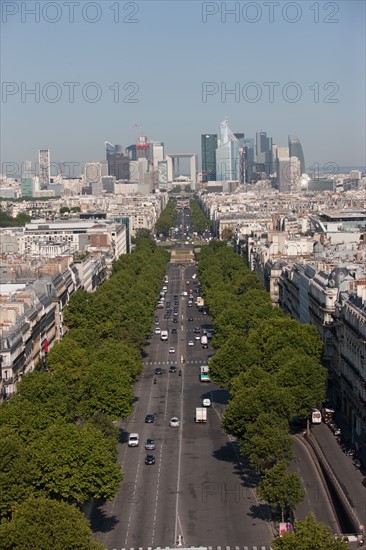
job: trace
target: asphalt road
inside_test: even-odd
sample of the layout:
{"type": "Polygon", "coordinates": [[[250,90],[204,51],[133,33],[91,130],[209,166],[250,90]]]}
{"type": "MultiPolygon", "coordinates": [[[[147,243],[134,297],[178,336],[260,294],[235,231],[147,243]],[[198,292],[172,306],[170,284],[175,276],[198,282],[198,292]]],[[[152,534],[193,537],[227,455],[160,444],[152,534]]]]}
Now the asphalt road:
{"type": "Polygon", "coordinates": [[[180,536],[184,546],[253,546],[269,548],[273,533],[267,505],[260,506],[252,487],[250,473],[239,460],[236,445],[221,429],[220,418],[224,410],[227,397],[226,392],[211,383],[203,384],[199,382],[199,366],[207,363],[211,349],[202,349],[200,342],[194,339],[193,327],[207,325],[212,320],[194,307],[187,307],[187,298],[181,298],[182,291],[194,287],[191,277],[196,268],[169,265],[169,281],[167,298],[173,303],[173,294],[179,294],[179,322],[175,324],[170,320],[163,320],[165,309],[157,310],[161,329],[169,328],[169,340],[164,342],[155,334],[147,343],[144,352],[144,370],[135,387],[136,399],[133,416],[123,423],[119,456],[125,476],[115,499],[110,503],[94,508],[91,519],[96,536],[110,548],[175,547],[180,536]],[[197,424],[194,420],[195,408],[201,405],[203,396],[210,396],[213,403],[208,412],[208,424],[197,424]],[[146,454],[144,443],[149,436],[156,440],[155,465],[147,466],[144,462],[146,454]],[[139,432],[140,446],[130,449],[126,443],[130,432],[139,432]],[[169,428],[169,420],[175,414],[181,419],[180,428],[169,428]],[[149,425],[143,421],[148,413],[156,414],[155,422],[149,425]],[[167,371],[172,364],[182,371],[182,376],[167,371]],[[156,376],[157,383],[153,384],[155,367],[163,368],[163,374],[156,376]],[[178,335],[170,334],[173,327],[178,329],[178,335]],[[168,353],[171,346],[175,347],[175,353],[168,353]],[[194,341],[194,346],[188,346],[189,339],[194,341]],[[195,321],[187,321],[188,317],[193,317],[195,321]]]}
{"type": "Polygon", "coordinates": [[[329,525],[334,533],[341,533],[331,499],[325,487],[324,480],[317,462],[316,458],[302,440],[294,436],[293,443],[293,448],[295,456],[294,460],[290,463],[290,471],[299,473],[306,494],[302,502],[296,507],[295,514],[296,519],[301,520],[305,519],[306,515],[312,511],[317,520],[329,525]]]}

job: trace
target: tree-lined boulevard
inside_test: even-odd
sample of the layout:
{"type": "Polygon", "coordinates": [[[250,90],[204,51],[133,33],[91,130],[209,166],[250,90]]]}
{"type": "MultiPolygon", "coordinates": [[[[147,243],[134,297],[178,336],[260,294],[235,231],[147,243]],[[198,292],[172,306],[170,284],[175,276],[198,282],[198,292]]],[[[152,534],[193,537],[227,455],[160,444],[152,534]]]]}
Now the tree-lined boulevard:
{"type": "MultiPolygon", "coordinates": [[[[168,264],[169,254],[143,232],[136,237],[135,250],[115,263],[111,279],[93,294],[78,290],[65,310],[66,337],[49,352],[46,366],[24,377],[15,396],[0,408],[0,546],[3,550],[32,548],[36,550],[117,548],[193,546],[254,546],[278,549],[297,548],[324,550],[348,548],[332,534],[339,528],[329,501],[313,510],[333,527],[324,527],[310,516],[295,525],[295,531],[273,541],[279,520],[291,518],[302,500],[302,517],[312,508],[312,500],[303,482],[310,475],[321,485],[322,479],[311,468],[312,458],[304,449],[298,450],[289,431],[291,417],[309,418],[311,409],[324,401],[326,372],[320,361],[322,345],[314,328],[295,322],[273,306],[260,282],[226,244],[214,241],[197,252],[198,267],[168,264]],[[172,320],[168,305],[155,310],[164,275],[169,277],[165,299],[176,306],[172,320]],[[195,411],[208,396],[211,401],[206,424],[195,423],[195,411]],[[156,441],[155,464],[146,466],[144,445],[148,437],[156,441]],[[207,350],[194,336],[211,331],[214,322],[215,334],[207,350]],[[209,364],[211,383],[199,382],[199,366],[209,364]],[[141,444],[136,448],[127,447],[128,434],[138,431],[141,444]],[[206,309],[198,310],[187,295],[204,296],[206,309]],[[168,341],[161,341],[159,334],[150,333],[155,315],[155,327],[168,330],[168,341]],[[168,426],[172,416],[180,417],[179,429],[168,426]],[[144,422],[147,414],[155,415],[153,424],[144,422]],[[92,531],[81,510],[88,511],[92,531]],[[172,364],[183,374],[168,371],[172,364]],[[302,453],[301,465],[292,459],[302,453]],[[160,367],[162,375],[153,374],[160,367]]],[[[189,208],[177,208],[176,201],[170,201],[155,229],[165,235],[174,224],[203,234],[210,225],[191,200],[192,219],[189,208]]],[[[327,491],[320,490],[323,499],[327,499],[327,491]]]]}

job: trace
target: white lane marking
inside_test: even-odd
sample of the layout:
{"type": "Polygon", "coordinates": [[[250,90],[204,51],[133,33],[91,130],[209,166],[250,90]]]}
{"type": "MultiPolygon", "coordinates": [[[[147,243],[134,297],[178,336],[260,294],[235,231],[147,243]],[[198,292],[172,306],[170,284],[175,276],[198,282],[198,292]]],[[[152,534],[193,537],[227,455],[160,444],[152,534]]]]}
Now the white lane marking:
{"type": "Polygon", "coordinates": [[[156,494],[154,512],[153,524],[152,533],[151,544],[153,545],[154,541],[156,526],[157,515],[158,501],[159,496],[160,478],[161,474],[162,458],[163,446],[161,446],[160,449],[159,461],[159,465],[157,479],[157,483],[156,494]]]}
{"type": "MultiPolygon", "coordinates": [[[[141,458],[143,449],[143,444],[140,448],[138,464],[136,474],[134,486],[134,490],[132,496],[132,503],[136,501],[134,500],[137,490],[137,481],[139,478],[139,471],[141,462],[141,458]]],[[[127,527],[125,542],[125,545],[127,548],[129,530],[130,528],[131,521],[134,508],[135,507],[131,506],[128,522],[127,527]]]]}
{"type": "MultiPolygon", "coordinates": [[[[177,481],[176,497],[175,522],[174,538],[173,543],[173,548],[177,544],[178,536],[178,524],[179,522],[180,535],[183,536],[182,526],[179,517],[179,495],[180,489],[181,467],[182,446],[183,430],[183,399],[184,377],[184,369],[182,369],[181,397],[180,417],[181,423],[179,430],[180,430],[179,439],[178,458],[177,481]]],[[[183,355],[181,355],[181,362],[183,365],[183,355]]]]}

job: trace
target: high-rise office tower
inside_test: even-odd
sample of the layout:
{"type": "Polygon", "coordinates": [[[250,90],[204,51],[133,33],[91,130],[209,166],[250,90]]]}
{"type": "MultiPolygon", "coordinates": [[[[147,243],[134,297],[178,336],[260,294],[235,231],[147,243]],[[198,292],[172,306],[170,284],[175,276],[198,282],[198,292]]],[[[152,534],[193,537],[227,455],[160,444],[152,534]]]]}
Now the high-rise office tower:
{"type": "Polygon", "coordinates": [[[201,146],[202,168],[202,181],[205,182],[212,181],[216,181],[216,152],[218,140],[217,134],[201,134],[201,146]]]}
{"type": "Polygon", "coordinates": [[[164,142],[155,141],[151,143],[151,156],[150,160],[152,163],[155,172],[156,171],[158,170],[158,163],[164,160],[164,142]]]}
{"type": "Polygon", "coordinates": [[[137,160],[136,148],[136,144],[133,144],[129,146],[127,146],[125,151],[127,157],[128,156],[130,160],[134,161],[137,160]]]}
{"type": "Polygon", "coordinates": [[[113,154],[118,153],[123,153],[123,149],[122,145],[118,144],[114,145],[109,142],[106,141],[105,144],[106,155],[106,159],[108,162],[108,157],[113,154]]]}
{"type": "Polygon", "coordinates": [[[239,140],[239,150],[240,154],[239,167],[239,180],[240,184],[249,183],[253,182],[255,179],[256,163],[255,165],[254,154],[255,150],[253,138],[245,138],[244,134],[240,134],[236,133],[235,135],[239,140]]]}
{"type": "Polygon", "coordinates": [[[145,136],[140,136],[136,144],[136,153],[137,159],[142,158],[149,159],[150,157],[150,145],[152,145],[148,142],[148,138],[145,136]]]}
{"type": "Polygon", "coordinates": [[[220,138],[218,147],[216,150],[216,181],[239,180],[239,166],[240,152],[239,141],[237,138],[229,128],[227,119],[220,124],[220,138]]]}
{"type": "Polygon", "coordinates": [[[290,136],[289,134],[288,138],[289,154],[290,157],[297,157],[300,162],[300,168],[301,174],[304,174],[306,170],[304,156],[303,151],[300,140],[295,136],[290,136]]]}
{"type": "Polygon", "coordinates": [[[50,183],[50,151],[48,150],[42,149],[44,150],[39,150],[39,181],[41,185],[48,184],[50,183]]]}
{"type": "Polygon", "coordinates": [[[276,181],[278,189],[282,193],[289,193],[291,190],[291,173],[289,151],[288,147],[277,146],[277,156],[275,164],[276,166],[276,181]]]}
{"type": "Polygon", "coordinates": [[[158,183],[159,189],[163,189],[166,190],[168,186],[168,173],[167,162],[168,161],[164,160],[158,163],[158,183]]]}
{"type": "Polygon", "coordinates": [[[32,178],[33,174],[34,175],[32,171],[32,161],[28,160],[27,160],[22,163],[22,179],[32,178]]]}
{"type": "Polygon", "coordinates": [[[130,180],[130,167],[129,165],[130,161],[129,157],[123,154],[123,148],[121,144],[114,145],[109,142],[105,142],[106,155],[106,159],[108,164],[108,175],[113,176],[118,180],[130,180]]]}
{"type": "Polygon", "coordinates": [[[264,171],[268,177],[273,171],[272,143],[272,138],[268,137],[267,136],[266,132],[256,132],[256,160],[257,164],[264,166],[264,171]]]}

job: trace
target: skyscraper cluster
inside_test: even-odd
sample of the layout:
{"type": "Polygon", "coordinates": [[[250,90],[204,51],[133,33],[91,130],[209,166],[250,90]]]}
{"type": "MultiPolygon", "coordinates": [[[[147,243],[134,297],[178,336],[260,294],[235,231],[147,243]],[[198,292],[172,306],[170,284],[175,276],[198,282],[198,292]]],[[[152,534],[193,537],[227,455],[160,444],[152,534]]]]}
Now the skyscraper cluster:
{"type": "Polygon", "coordinates": [[[234,133],[230,129],[226,118],[220,125],[220,134],[201,134],[202,182],[235,180],[241,183],[254,183],[259,180],[266,179],[271,179],[278,188],[284,192],[299,190],[301,175],[305,173],[305,160],[300,140],[294,136],[288,136],[288,146],[284,147],[275,145],[272,139],[264,131],[257,132],[255,138],[245,137],[245,133],[234,133]]]}

